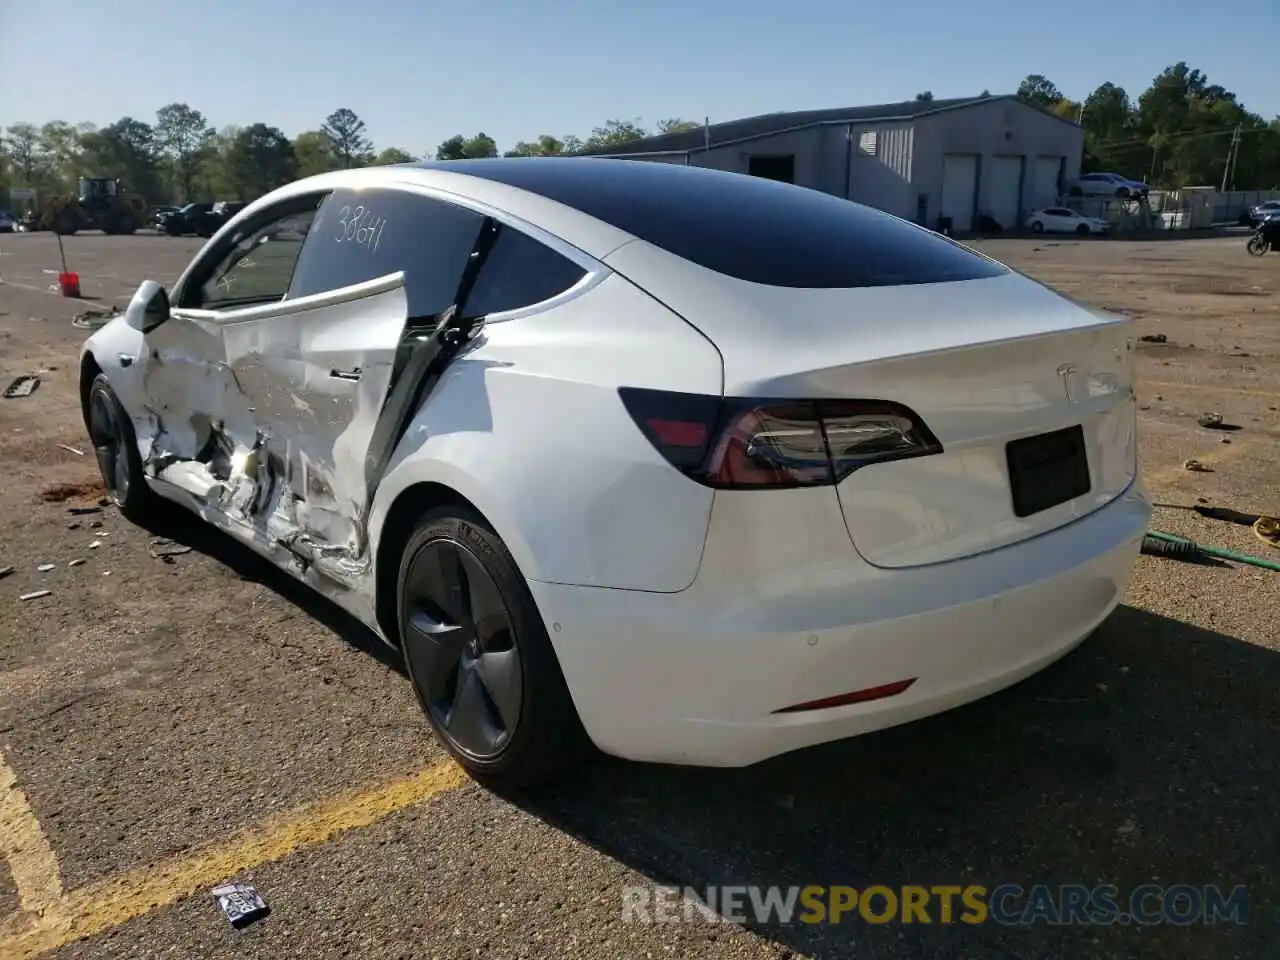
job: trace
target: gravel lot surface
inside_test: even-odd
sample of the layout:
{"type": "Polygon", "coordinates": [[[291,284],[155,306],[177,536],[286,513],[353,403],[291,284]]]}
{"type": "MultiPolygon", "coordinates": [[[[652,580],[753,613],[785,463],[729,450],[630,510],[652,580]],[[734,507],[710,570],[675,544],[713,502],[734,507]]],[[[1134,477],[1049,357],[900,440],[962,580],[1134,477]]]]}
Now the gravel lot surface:
{"type": "MultiPolygon", "coordinates": [[[[1075,654],[1018,687],[946,716],[735,771],[681,770],[602,761],[574,780],[511,804],[467,782],[434,743],[398,664],[366,630],[229,541],[168,513],[143,530],[108,509],[76,516],[102,495],[76,399],[78,348],[86,334],[71,319],[89,306],[124,305],[141,279],[174,280],[201,242],[156,236],[68,238],[65,250],[89,304],[50,294],[59,264],[53,237],[0,235],[0,380],[40,371],[42,386],[28,398],[0,401],[0,567],[14,567],[0,589],[0,957],[181,958],[587,957],[1252,958],[1276,955],[1279,847],[1274,797],[1280,788],[1280,574],[1233,563],[1199,565],[1142,557],[1126,604],[1075,654]],[[1247,925],[1082,926],[805,924],[623,923],[624,885],[931,885],[1071,884],[1246,885],[1251,909],[1247,925]],[[207,891],[227,879],[256,883],[273,915],[242,932],[231,929],[207,891]],[[148,556],[148,539],[162,533],[196,548],[166,564],[148,556]],[[22,603],[18,596],[44,588],[51,595],[22,603]]],[[[1137,343],[1143,473],[1156,500],[1280,514],[1280,256],[1248,257],[1241,237],[1157,241],[987,240],[978,247],[1081,300],[1136,316],[1136,335],[1165,334],[1167,343],[1137,343]],[[1205,430],[1196,417],[1211,410],[1239,430],[1205,430]],[[1213,472],[1183,470],[1193,456],[1213,472]]],[[[1280,558],[1246,528],[1161,508],[1154,525],[1219,546],[1280,558]]]]}

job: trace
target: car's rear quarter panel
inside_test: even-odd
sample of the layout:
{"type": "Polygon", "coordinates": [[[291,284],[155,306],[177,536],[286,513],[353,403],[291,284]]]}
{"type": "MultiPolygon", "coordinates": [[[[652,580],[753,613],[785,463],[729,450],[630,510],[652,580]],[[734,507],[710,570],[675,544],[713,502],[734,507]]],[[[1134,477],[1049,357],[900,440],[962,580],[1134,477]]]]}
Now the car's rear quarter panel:
{"type": "Polygon", "coordinates": [[[645,439],[621,403],[616,389],[622,385],[720,395],[723,383],[721,356],[706,338],[624,278],[612,274],[584,294],[550,311],[486,326],[479,344],[454,361],[406,434],[374,501],[371,527],[380,532],[387,513],[400,493],[421,482],[438,482],[458,491],[486,516],[506,542],[525,577],[549,582],[674,593],[689,586],[698,571],[714,493],[673,469],[645,439]]]}

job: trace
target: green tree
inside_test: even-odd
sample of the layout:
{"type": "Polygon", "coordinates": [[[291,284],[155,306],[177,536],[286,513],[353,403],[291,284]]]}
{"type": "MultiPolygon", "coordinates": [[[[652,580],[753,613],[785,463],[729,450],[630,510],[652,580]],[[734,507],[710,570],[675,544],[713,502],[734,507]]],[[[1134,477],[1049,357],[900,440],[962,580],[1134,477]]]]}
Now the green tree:
{"type": "Polygon", "coordinates": [[[645,138],[649,134],[640,124],[638,118],[634,121],[608,120],[602,125],[595,127],[585,143],[586,149],[604,149],[619,146],[626,143],[645,138]]]}
{"type": "Polygon", "coordinates": [[[295,179],[297,174],[297,160],[292,143],[282,131],[259,121],[239,131],[231,145],[227,159],[231,178],[241,199],[252,200],[295,179]]]}
{"type": "Polygon", "coordinates": [[[192,199],[193,182],[199,169],[201,157],[214,134],[213,128],[209,125],[201,112],[190,107],[184,103],[173,103],[158,109],[154,130],[156,147],[171,171],[175,195],[185,201],[192,199]]]}
{"type": "Polygon", "coordinates": [[[925,90],[915,95],[914,99],[918,102],[930,102],[934,100],[934,95],[931,90],[925,90]]]}
{"type": "Polygon", "coordinates": [[[551,135],[543,134],[535,142],[520,141],[515,144],[514,148],[504,153],[507,157],[530,156],[559,156],[565,153],[563,141],[551,135]]]}
{"type": "Polygon", "coordinates": [[[127,188],[142,194],[151,202],[168,199],[159,178],[154,131],[148,123],[125,117],[97,131],[84,133],[80,137],[80,161],[84,175],[96,177],[112,177],[121,180],[127,188]]]}
{"type": "Polygon", "coordinates": [[[372,161],[373,165],[387,165],[407,163],[413,162],[416,158],[402,149],[395,147],[388,147],[381,151],[372,161]]]}
{"type": "Polygon", "coordinates": [[[343,107],[329,115],[320,130],[330,141],[332,152],[343,170],[364,165],[372,160],[373,144],[365,134],[366,126],[351,109],[343,107]]]}
{"type": "Polygon", "coordinates": [[[80,135],[75,127],[64,121],[49,121],[41,127],[39,139],[39,150],[44,159],[50,188],[61,191],[70,189],[80,172],[80,135]]]}
{"type": "Polygon", "coordinates": [[[12,165],[14,178],[19,186],[38,186],[44,171],[44,158],[40,151],[40,131],[34,124],[27,122],[18,122],[7,127],[4,133],[3,143],[12,165]]]}
{"type": "Polygon", "coordinates": [[[1042,75],[1032,74],[1024,78],[1017,89],[1016,96],[1023,99],[1048,107],[1065,98],[1062,92],[1050,81],[1042,75]]]}
{"type": "Polygon", "coordinates": [[[698,129],[704,125],[695,122],[677,118],[669,118],[658,121],[656,125],[657,132],[663,134],[685,132],[698,129]]]}
{"type": "Polygon", "coordinates": [[[341,168],[341,163],[335,155],[332,138],[322,130],[304,131],[294,138],[293,145],[298,164],[298,173],[300,177],[312,176],[341,168]]]}
{"type": "Polygon", "coordinates": [[[470,138],[465,138],[461,135],[455,135],[440,144],[436,152],[436,160],[444,160],[470,159],[495,157],[499,155],[495,141],[485,133],[481,132],[470,138]]]}

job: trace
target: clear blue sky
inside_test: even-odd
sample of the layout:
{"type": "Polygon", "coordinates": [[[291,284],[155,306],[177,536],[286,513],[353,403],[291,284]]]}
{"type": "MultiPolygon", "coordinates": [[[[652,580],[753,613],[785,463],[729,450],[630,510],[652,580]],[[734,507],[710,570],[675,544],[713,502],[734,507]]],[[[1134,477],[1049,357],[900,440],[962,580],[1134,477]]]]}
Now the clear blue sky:
{"type": "Polygon", "coordinates": [[[151,122],[158,106],[181,100],[202,111],[214,126],[267,121],[291,135],[318,126],[335,107],[348,106],[365,120],[374,142],[423,154],[454,133],[488,132],[504,148],[542,133],[584,135],[607,118],[726,120],[766,112],[899,101],[928,88],[939,98],[1011,91],[1027,73],[1042,73],[1076,99],[1107,79],[1123,85],[1135,98],[1165,66],[1183,58],[1268,118],[1280,113],[1280,0],[1138,0],[1050,4],[1010,0],[876,0],[632,0],[297,0],[0,0],[0,124],[58,119],[106,124],[126,115],[151,122]]]}

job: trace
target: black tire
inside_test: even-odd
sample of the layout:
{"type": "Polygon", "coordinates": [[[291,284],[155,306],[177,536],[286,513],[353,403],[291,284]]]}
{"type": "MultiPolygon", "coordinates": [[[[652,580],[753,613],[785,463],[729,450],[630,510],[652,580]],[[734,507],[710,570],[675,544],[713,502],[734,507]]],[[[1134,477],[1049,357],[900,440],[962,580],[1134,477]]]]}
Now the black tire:
{"type": "Polygon", "coordinates": [[[138,224],[137,220],[133,214],[129,212],[124,212],[119,217],[116,224],[117,233],[123,235],[131,235],[135,233],[138,228],[138,224]]]}
{"type": "Polygon", "coordinates": [[[1033,222],[1031,228],[1034,233],[1042,233],[1046,230],[1043,222],[1037,220],[1033,222]]]}
{"type": "Polygon", "coordinates": [[[1269,249],[1269,244],[1264,238],[1258,235],[1253,235],[1247,242],[1247,250],[1251,255],[1258,256],[1265,255],[1269,249]]]}
{"type": "Polygon", "coordinates": [[[418,522],[402,554],[397,584],[398,622],[406,666],[420,704],[440,742],[474,779],[501,793],[535,786],[560,776],[586,760],[595,751],[580,722],[544,623],[525,581],[504,543],[482,518],[464,507],[444,507],[429,512],[418,522]]]}
{"type": "Polygon", "coordinates": [[[86,425],[108,496],[126,516],[133,520],[141,519],[155,504],[155,497],[146,483],[135,434],[130,419],[111,387],[107,375],[99,373],[93,380],[85,398],[86,425]]]}
{"type": "Polygon", "coordinates": [[[1087,235],[1091,233],[1090,227],[1086,224],[1080,224],[1075,231],[1077,235],[1087,235]]]}
{"type": "Polygon", "coordinates": [[[73,235],[78,231],[79,225],[77,217],[73,214],[64,210],[58,214],[53,224],[53,228],[54,232],[60,235],[67,236],[73,235]]]}

